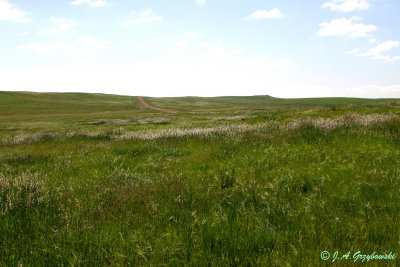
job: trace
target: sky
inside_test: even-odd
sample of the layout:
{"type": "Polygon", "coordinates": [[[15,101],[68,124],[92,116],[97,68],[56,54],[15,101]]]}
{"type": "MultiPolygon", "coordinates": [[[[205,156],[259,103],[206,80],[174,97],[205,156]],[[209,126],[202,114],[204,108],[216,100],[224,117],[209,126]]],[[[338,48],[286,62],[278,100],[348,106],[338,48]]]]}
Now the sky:
{"type": "Polygon", "coordinates": [[[277,97],[340,97],[400,98],[400,1],[393,0],[180,0],[20,0],[0,0],[0,91],[87,92],[150,96],[211,96],[234,95],[269,95],[277,97]]]}

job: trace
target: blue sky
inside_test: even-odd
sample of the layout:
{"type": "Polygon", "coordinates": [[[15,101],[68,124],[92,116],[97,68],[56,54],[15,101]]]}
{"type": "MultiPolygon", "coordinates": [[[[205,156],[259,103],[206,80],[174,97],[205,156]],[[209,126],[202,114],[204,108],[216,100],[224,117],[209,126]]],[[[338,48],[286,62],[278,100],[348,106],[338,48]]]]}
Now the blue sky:
{"type": "Polygon", "coordinates": [[[0,90],[95,92],[131,95],[170,96],[197,95],[201,96],[266,94],[281,97],[351,96],[362,97],[400,97],[400,12],[400,2],[396,0],[312,0],[274,1],[250,0],[242,1],[220,0],[143,0],[139,1],[107,0],[0,0],[0,90]]]}

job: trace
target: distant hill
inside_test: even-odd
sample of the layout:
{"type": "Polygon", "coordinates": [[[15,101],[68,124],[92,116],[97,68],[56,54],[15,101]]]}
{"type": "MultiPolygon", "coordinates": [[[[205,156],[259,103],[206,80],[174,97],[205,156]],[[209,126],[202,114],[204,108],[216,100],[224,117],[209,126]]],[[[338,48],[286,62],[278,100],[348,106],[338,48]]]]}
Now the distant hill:
{"type": "MultiPolygon", "coordinates": [[[[22,92],[10,92],[2,91],[0,94],[0,116],[21,115],[55,114],[75,114],[111,112],[126,112],[135,109],[143,109],[136,97],[106,94],[74,93],[44,93],[22,92]]],[[[351,98],[305,98],[289,99],[277,98],[266,95],[264,96],[235,96],[213,97],[183,97],[163,98],[143,97],[149,104],[159,107],[181,111],[188,111],[202,109],[213,109],[217,110],[222,109],[264,109],[270,106],[304,106],[335,105],[361,104],[400,101],[397,99],[373,99],[351,98]]]]}

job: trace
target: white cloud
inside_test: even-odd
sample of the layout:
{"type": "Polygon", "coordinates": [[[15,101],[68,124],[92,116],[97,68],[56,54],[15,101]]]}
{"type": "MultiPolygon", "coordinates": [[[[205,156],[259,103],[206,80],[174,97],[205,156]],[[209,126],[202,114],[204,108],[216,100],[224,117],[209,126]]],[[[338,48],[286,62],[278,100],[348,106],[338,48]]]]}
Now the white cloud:
{"type": "Polygon", "coordinates": [[[367,0],[332,0],[331,2],[327,2],[322,5],[322,7],[326,8],[330,8],[331,10],[336,11],[348,12],[356,10],[362,10],[367,9],[371,6],[367,0]]]}
{"type": "Polygon", "coordinates": [[[360,50],[358,49],[353,49],[344,53],[348,54],[355,54],[360,50]]]}
{"type": "Polygon", "coordinates": [[[203,35],[195,31],[189,31],[191,32],[186,32],[185,35],[185,37],[193,39],[198,39],[202,37],[203,37],[203,35]]]}
{"type": "Polygon", "coordinates": [[[160,57],[156,60],[148,60],[114,64],[110,63],[97,64],[86,61],[78,61],[71,63],[61,63],[56,65],[42,66],[41,68],[25,67],[12,68],[0,65],[0,76],[5,78],[0,85],[0,89],[20,90],[65,91],[108,92],[130,95],[151,95],[155,96],[192,95],[224,95],[275,94],[282,92],[282,88],[292,75],[294,63],[286,60],[273,61],[262,55],[256,56],[248,56],[241,51],[223,47],[220,41],[206,50],[199,50],[195,57],[189,59],[186,57],[169,59],[160,57]],[[25,79],[14,79],[21,76],[25,79]]]}
{"type": "Polygon", "coordinates": [[[49,44],[37,43],[39,42],[33,43],[29,43],[24,45],[18,46],[18,49],[43,55],[48,55],[58,53],[60,53],[67,56],[71,56],[76,54],[76,48],[73,44],[66,42],[62,42],[58,41],[49,44]]]}
{"type": "Polygon", "coordinates": [[[354,16],[348,19],[345,18],[334,19],[330,22],[320,23],[320,29],[317,33],[318,36],[338,36],[359,37],[366,37],[369,32],[377,31],[377,27],[374,25],[367,25],[359,23],[355,23],[353,22],[362,20],[362,18],[354,16]]]}
{"type": "Polygon", "coordinates": [[[26,16],[25,12],[24,12],[13,5],[6,0],[0,0],[0,21],[4,21],[21,22],[26,22],[30,20],[26,17],[26,16]]]}
{"type": "Polygon", "coordinates": [[[195,1],[198,5],[202,5],[206,4],[207,0],[195,0],[195,1]]]}
{"type": "Polygon", "coordinates": [[[231,62],[236,60],[244,53],[242,50],[236,49],[227,49],[223,47],[223,45],[222,40],[218,40],[218,42],[205,53],[205,58],[215,60],[220,60],[228,62],[231,62]]]}
{"type": "Polygon", "coordinates": [[[400,59],[399,58],[399,56],[392,56],[385,54],[384,53],[389,51],[396,47],[400,47],[400,42],[398,41],[386,41],[375,46],[362,53],[358,53],[357,56],[371,57],[372,58],[378,60],[392,61],[400,59]]]}
{"type": "Polygon", "coordinates": [[[281,18],[283,17],[283,15],[280,10],[276,9],[271,9],[273,10],[258,10],[252,13],[247,19],[255,20],[262,19],[281,18]]]}
{"type": "Polygon", "coordinates": [[[377,85],[371,84],[373,85],[366,85],[352,88],[347,91],[349,91],[351,95],[348,96],[351,96],[369,98],[399,98],[400,94],[400,84],[382,85],[377,85]]]}
{"type": "Polygon", "coordinates": [[[100,7],[109,6],[112,4],[105,0],[75,0],[69,3],[72,5],[79,5],[86,4],[90,6],[91,7],[100,7]]]}
{"type": "Polygon", "coordinates": [[[186,40],[181,40],[177,42],[176,46],[177,48],[186,49],[191,47],[192,45],[190,41],[186,40]]]}
{"type": "Polygon", "coordinates": [[[4,32],[0,33],[0,38],[4,37],[6,34],[7,33],[4,32]]]}
{"type": "Polygon", "coordinates": [[[77,23],[73,20],[64,18],[54,18],[54,17],[50,19],[51,23],[51,25],[49,28],[39,31],[40,34],[50,34],[57,33],[61,31],[67,30],[73,28],[76,24],[77,23]]]}
{"type": "Polygon", "coordinates": [[[184,39],[178,41],[175,46],[175,49],[167,49],[169,50],[165,51],[165,54],[170,55],[178,55],[179,51],[181,51],[191,49],[202,49],[208,47],[209,43],[205,41],[201,42],[197,42],[189,40],[184,39]]]}
{"type": "Polygon", "coordinates": [[[271,61],[266,56],[256,56],[252,57],[246,56],[244,51],[239,49],[229,49],[224,47],[221,40],[217,41],[214,45],[210,45],[207,41],[200,42],[196,42],[188,40],[179,40],[173,49],[168,49],[163,53],[168,56],[173,56],[174,61],[181,59],[190,61],[191,62],[198,62],[198,64],[202,64],[213,65],[233,66],[251,69],[258,68],[261,70],[265,69],[282,68],[294,67],[296,64],[288,60],[271,61]]]}
{"type": "Polygon", "coordinates": [[[110,46],[112,42],[102,39],[95,38],[90,36],[86,36],[79,38],[77,41],[81,46],[82,47],[86,49],[102,49],[106,48],[110,46]]]}
{"type": "Polygon", "coordinates": [[[159,16],[154,15],[152,9],[150,8],[137,15],[136,14],[135,12],[132,12],[132,14],[135,18],[123,22],[119,25],[122,27],[128,26],[134,24],[142,24],[154,22],[159,22],[163,20],[163,18],[159,16]]]}
{"type": "Polygon", "coordinates": [[[161,37],[155,37],[157,38],[153,38],[151,41],[151,43],[158,43],[162,41],[164,39],[161,37]]]}
{"type": "Polygon", "coordinates": [[[245,55],[244,51],[237,49],[228,49],[224,47],[222,42],[220,39],[215,45],[206,51],[205,50],[204,57],[205,59],[213,62],[217,62],[225,64],[240,65],[244,68],[250,68],[248,69],[258,68],[261,70],[266,71],[270,69],[279,68],[289,68],[297,66],[295,63],[289,60],[285,60],[271,61],[268,57],[261,55],[252,57],[245,55]]]}
{"type": "Polygon", "coordinates": [[[50,55],[59,54],[63,56],[74,56],[78,55],[83,52],[88,51],[107,48],[112,42],[101,39],[99,39],[89,36],[84,36],[75,41],[71,42],[66,42],[62,41],[43,43],[35,42],[37,43],[30,43],[23,45],[18,46],[18,49],[43,55],[50,55]]]}
{"type": "Polygon", "coordinates": [[[198,43],[197,43],[193,46],[196,48],[204,48],[208,46],[209,45],[208,42],[204,42],[206,41],[198,43]]]}

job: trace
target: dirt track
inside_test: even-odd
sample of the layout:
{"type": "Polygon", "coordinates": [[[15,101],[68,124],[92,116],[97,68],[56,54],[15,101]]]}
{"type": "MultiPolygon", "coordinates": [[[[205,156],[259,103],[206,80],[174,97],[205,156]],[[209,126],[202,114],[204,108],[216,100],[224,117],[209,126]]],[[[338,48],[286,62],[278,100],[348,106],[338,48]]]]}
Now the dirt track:
{"type": "Polygon", "coordinates": [[[141,96],[137,96],[137,98],[143,106],[151,109],[164,112],[169,113],[175,113],[178,111],[163,109],[164,108],[159,108],[152,106],[144,101],[142,97],[141,96]]]}

